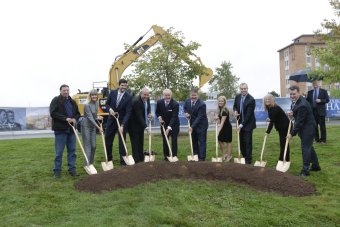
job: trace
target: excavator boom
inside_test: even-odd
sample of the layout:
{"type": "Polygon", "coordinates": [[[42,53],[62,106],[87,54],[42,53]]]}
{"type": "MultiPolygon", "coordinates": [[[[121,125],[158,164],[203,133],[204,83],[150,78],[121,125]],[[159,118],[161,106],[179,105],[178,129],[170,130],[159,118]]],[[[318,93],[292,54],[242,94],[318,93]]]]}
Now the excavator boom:
{"type": "MultiPolygon", "coordinates": [[[[164,29],[156,25],[154,25],[142,36],[126,51],[121,55],[117,56],[111,67],[109,74],[109,80],[108,87],[110,90],[114,89],[118,87],[118,82],[126,68],[130,65],[136,60],[151,47],[158,42],[162,42],[162,37],[169,35],[164,29]],[[143,43],[137,46],[137,45],[151,29],[155,34],[143,43]]],[[[204,66],[199,57],[192,53],[189,53],[196,58],[193,62],[188,56],[182,60],[190,65],[196,61],[203,67],[203,74],[199,78],[199,89],[207,82],[211,79],[213,75],[213,71],[211,69],[204,66]]]]}

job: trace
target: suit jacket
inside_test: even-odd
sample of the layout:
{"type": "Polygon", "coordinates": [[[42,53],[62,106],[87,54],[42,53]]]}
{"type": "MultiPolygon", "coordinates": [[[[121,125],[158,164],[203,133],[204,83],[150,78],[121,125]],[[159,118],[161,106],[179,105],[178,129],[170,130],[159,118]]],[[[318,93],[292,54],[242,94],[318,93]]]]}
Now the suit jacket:
{"type": "Polygon", "coordinates": [[[238,112],[240,115],[239,123],[243,125],[242,129],[246,131],[251,131],[256,128],[256,120],[254,112],[255,110],[256,102],[255,104],[255,99],[249,94],[247,94],[244,100],[243,107],[243,118],[240,111],[240,104],[242,95],[240,94],[236,95],[234,102],[233,109],[233,110],[238,112]]]}
{"type": "Polygon", "coordinates": [[[265,132],[269,134],[274,126],[277,131],[287,132],[288,130],[289,124],[289,120],[287,116],[280,106],[276,105],[274,106],[269,108],[268,111],[268,116],[270,120],[267,131],[265,132]]]}
{"type": "MultiPolygon", "coordinates": [[[[145,108],[143,100],[142,100],[140,95],[133,97],[131,107],[131,114],[128,125],[129,125],[129,131],[133,131],[131,132],[138,131],[143,131],[148,125],[146,124],[145,117],[145,108]]],[[[151,108],[150,101],[148,98],[147,105],[147,112],[148,114],[151,113],[151,108]]]]}
{"type": "Polygon", "coordinates": [[[298,100],[296,102],[292,109],[294,118],[295,120],[294,126],[291,132],[291,135],[294,136],[297,134],[302,138],[306,136],[313,136],[314,139],[315,129],[316,125],[310,104],[307,101],[304,97],[300,96],[298,100]]]}
{"type": "MultiPolygon", "coordinates": [[[[319,90],[318,97],[316,97],[322,101],[318,103],[316,103],[316,107],[315,107],[319,116],[326,116],[326,103],[330,102],[329,101],[329,97],[327,92],[325,89],[319,88],[319,90]]],[[[313,109],[313,97],[314,89],[313,89],[309,91],[308,90],[307,99],[307,100],[310,104],[313,109]]]]}
{"type": "MultiPolygon", "coordinates": [[[[131,113],[131,102],[132,96],[127,92],[125,92],[121,99],[118,106],[116,106],[117,102],[118,93],[118,89],[111,91],[106,103],[107,107],[107,111],[108,110],[111,108],[116,112],[120,113],[119,114],[119,120],[120,124],[123,124],[125,128],[126,127],[128,123],[131,113]]],[[[109,115],[108,122],[117,121],[112,117],[114,116],[109,115]]]]}
{"type": "Polygon", "coordinates": [[[168,105],[168,107],[165,106],[165,100],[163,99],[157,101],[155,114],[157,117],[161,116],[165,123],[164,122],[164,126],[165,128],[169,126],[173,129],[171,130],[179,130],[179,124],[180,126],[179,119],[179,104],[173,99],[171,99],[168,105]]]}
{"type": "Polygon", "coordinates": [[[191,99],[187,99],[185,102],[184,107],[184,111],[185,113],[189,113],[191,117],[190,118],[190,124],[194,131],[198,132],[198,133],[206,131],[208,127],[208,121],[206,111],[206,105],[202,100],[198,99],[193,107],[191,107],[191,99]]]}

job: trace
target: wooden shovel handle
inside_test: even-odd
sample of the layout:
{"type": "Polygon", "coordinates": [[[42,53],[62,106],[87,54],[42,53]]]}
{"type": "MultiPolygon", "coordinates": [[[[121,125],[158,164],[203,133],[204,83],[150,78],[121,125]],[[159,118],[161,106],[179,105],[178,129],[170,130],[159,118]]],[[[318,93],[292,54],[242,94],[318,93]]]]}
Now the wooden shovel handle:
{"type": "Polygon", "coordinates": [[[286,162],[286,155],[289,142],[289,139],[287,138],[290,133],[291,128],[292,120],[289,121],[289,126],[288,128],[286,140],[285,145],[284,151],[283,162],[286,162]]]}
{"type": "Polygon", "coordinates": [[[72,124],[68,123],[71,127],[73,130],[77,140],[84,156],[86,161],[88,167],[90,165],[89,161],[87,157],[84,149],[79,137],[75,128],[72,124]]]}
{"type": "Polygon", "coordinates": [[[163,133],[165,137],[169,151],[170,155],[170,157],[173,157],[171,148],[169,142],[167,135],[166,137],[166,132],[164,127],[164,123],[162,124],[161,122],[161,127],[163,131],[163,133]]]}

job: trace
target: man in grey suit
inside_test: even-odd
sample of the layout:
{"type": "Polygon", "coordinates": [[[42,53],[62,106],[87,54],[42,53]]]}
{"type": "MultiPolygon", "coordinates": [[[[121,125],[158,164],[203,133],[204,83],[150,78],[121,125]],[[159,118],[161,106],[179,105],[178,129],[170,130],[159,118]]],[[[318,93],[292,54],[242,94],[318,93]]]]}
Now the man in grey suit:
{"type": "Polygon", "coordinates": [[[315,122],[310,105],[305,98],[300,95],[299,86],[292,86],[289,88],[290,96],[292,103],[292,112],[289,113],[289,115],[294,117],[295,121],[294,126],[290,133],[287,137],[290,141],[294,135],[298,134],[301,140],[301,148],[302,152],[303,164],[302,169],[300,175],[303,176],[310,176],[310,171],[320,171],[321,169],[319,165],[318,159],[317,155],[313,146],[313,141],[315,133],[315,122]],[[312,164],[310,167],[310,162],[312,164]]]}
{"type": "Polygon", "coordinates": [[[312,83],[313,83],[313,89],[309,91],[308,90],[307,100],[310,104],[311,105],[316,123],[315,136],[315,141],[319,143],[325,143],[326,141],[326,127],[325,123],[326,111],[326,105],[329,101],[329,97],[327,91],[319,86],[319,81],[315,79],[312,83]],[[319,131],[318,126],[319,124],[321,137],[319,137],[319,131]]]}

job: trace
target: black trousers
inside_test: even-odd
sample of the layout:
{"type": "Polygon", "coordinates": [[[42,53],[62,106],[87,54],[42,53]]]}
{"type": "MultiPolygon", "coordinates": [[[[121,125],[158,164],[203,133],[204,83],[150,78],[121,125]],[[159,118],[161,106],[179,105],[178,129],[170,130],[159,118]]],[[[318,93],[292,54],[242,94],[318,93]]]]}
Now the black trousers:
{"type": "Polygon", "coordinates": [[[245,158],[246,164],[251,164],[252,158],[252,138],[253,130],[249,131],[245,131],[241,129],[240,134],[240,149],[243,157],[245,158]]]}
{"type": "Polygon", "coordinates": [[[206,146],[207,134],[207,130],[203,130],[198,132],[195,130],[194,131],[193,129],[192,134],[193,152],[196,156],[197,154],[200,161],[205,161],[206,157],[206,146]]]}
{"type": "Polygon", "coordinates": [[[299,136],[301,140],[301,148],[302,152],[303,166],[301,172],[308,173],[309,173],[309,169],[311,163],[312,164],[312,168],[316,168],[319,167],[319,163],[317,155],[315,150],[313,146],[313,134],[306,133],[302,135],[300,133],[299,136]]]}
{"type": "Polygon", "coordinates": [[[132,129],[134,130],[129,130],[129,134],[131,143],[132,151],[132,155],[136,163],[145,161],[144,160],[144,150],[143,152],[144,144],[144,130],[142,129],[132,129]]]}
{"type": "MultiPolygon", "coordinates": [[[[286,140],[287,133],[288,129],[287,127],[287,130],[282,130],[278,131],[279,135],[280,147],[280,151],[279,160],[283,161],[284,152],[286,140]]],[[[288,143],[286,155],[286,160],[284,161],[290,161],[290,150],[289,143],[288,143]]]]}
{"type": "Polygon", "coordinates": [[[316,108],[313,108],[313,112],[314,118],[316,122],[315,136],[315,140],[318,141],[322,142],[326,142],[326,129],[325,120],[325,116],[319,116],[318,112],[316,108]],[[320,128],[320,135],[319,132],[319,126],[320,128]],[[321,134],[321,138],[320,136],[321,134]]]}
{"type": "MultiPolygon", "coordinates": [[[[124,165],[125,163],[122,157],[126,155],[126,152],[124,147],[123,142],[119,133],[117,123],[115,119],[109,119],[107,123],[107,125],[105,133],[105,142],[107,153],[108,161],[109,161],[113,160],[112,149],[112,148],[116,133],[118,134],[119,140],[119,148],[120,164],[124,165]]],[[[123,135],[125,141],[126,139],[126,128],[124,128],[123,135]]]]}

